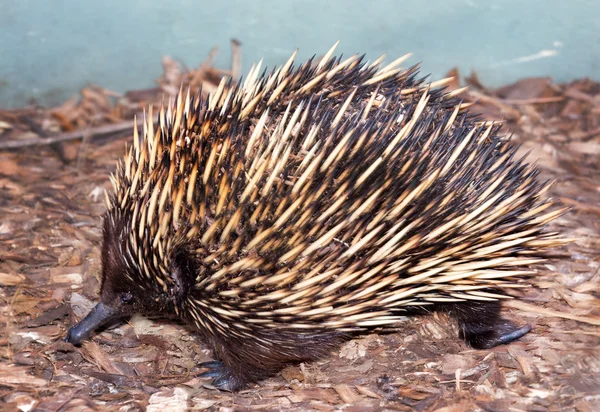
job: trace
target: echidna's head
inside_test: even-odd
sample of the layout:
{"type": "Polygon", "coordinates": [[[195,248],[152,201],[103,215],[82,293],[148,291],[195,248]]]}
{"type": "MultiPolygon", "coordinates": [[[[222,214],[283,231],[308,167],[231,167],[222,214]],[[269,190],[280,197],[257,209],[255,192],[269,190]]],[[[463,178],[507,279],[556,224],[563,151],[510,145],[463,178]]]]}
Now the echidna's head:
{"type": "Polygon", "coordinates": [[[100,301],[85,318],[69,330],[66,341],[76,344],[84,340],[96,329],[112,320],[123,318],[136,314],[169,316],[175,314],[179,305],[184,302],[190,289],[194,271],[194,263],[185,247],[179,243],[162,252],[164,258],[160,259],[152,255],[159,251],[151,245],[148,239],[138,240],[137,235],[133,232],[131,215],[123,214],[118,210],[112,210],[107,213],[104,219],[102,255],[102,281],[100,293],[100,301]]]}

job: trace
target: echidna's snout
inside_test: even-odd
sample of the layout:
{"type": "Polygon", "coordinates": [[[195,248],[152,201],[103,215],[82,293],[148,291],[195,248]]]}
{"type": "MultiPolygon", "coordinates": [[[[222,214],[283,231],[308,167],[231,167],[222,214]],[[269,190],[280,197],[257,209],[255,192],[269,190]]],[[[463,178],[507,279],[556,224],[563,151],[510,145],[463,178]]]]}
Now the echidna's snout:
{"type": "Polygon", "coordinates": [[[64,340],[75,345],[80,343],[88,338],[95,330],[115,317],[118,314],[116,310],[100,302],[93,308],[87,316],[74,326],[70,328],[64,340]]]}

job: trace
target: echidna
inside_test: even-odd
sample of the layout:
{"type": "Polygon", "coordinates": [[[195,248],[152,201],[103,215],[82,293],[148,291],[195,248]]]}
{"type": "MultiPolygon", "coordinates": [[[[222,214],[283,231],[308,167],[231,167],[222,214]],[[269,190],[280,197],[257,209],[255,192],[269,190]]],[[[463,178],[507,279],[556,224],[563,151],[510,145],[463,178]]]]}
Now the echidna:
{"type": "Polygon", "coordinates": [[[457,91],[446,91],[447,80],[430,83],[418,77],[418,67],[399,68],[409,54],[383,67],[381,58],[370,64],[361,56],[332,58],[335,46],[317,63],[311,60],[294,69],[294,54],[283,67],[260,73],[261,64],[254,65],[244,82],[223,81],[209,98],[181,94],[160,113],[156,131],[149,113],[141,142],[138,133],[114,177],[103,229],[101,300],[85,319],[68,331],[67,341],[77,344],[110,319],[138,313],[177,316],[194,326],[213,350],[218,361],[203,363],[218,388],[235,391],[275,373],[288,363],[318,359],[358,330],[394,324],[403,316],[423,306],[449,311],[458,321],[462,337],[475,348],[488,348],[518,339],[530,330],[530,326],[518,327],[500,317],[500,300],[534,273],[529,266],[545,259],[544,249],[562,243],[557,234],[546,231],[545,224],[565,212],[541,196],[550,184],[537,182],[538,169],[519,160],[497,122],[485,122],[468,112],[457,91]]]}

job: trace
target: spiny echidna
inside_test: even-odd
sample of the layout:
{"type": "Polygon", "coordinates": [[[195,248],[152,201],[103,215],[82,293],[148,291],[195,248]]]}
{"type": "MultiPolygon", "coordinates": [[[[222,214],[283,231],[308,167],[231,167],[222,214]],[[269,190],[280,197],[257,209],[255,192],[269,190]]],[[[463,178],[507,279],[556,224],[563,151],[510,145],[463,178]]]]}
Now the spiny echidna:
{"type": "Polygon", "coordinates": [[[223,81],[208,99],[181,94],[160,113],[156,131],[149,114],[141,142],[137,134],[113,179],[114,193],[109,197],[103,232],[101,300],[85,319],[68,331],[67,341],[77,344],[110,319],[138,313],[177,316],[195,326],[220,361],[201,363],[218,388],[235,391],[279,371],[286,363],[313,360],[325,355],[354,332],[395,323],[404,315],[424,305],[448,311],[458,320],[462,337],[475,348],[488,348],[518,339],[530,330],[530,326],[518,327],[500,317],[500,299],[534,273],[528,266],[544,260],[546,248],[562,243],[557,234],[547,232],[544,226],[565,211],[554,210],[552,201],[540,196],[550,185],[536,181],[539,170],[515,158],[516,149],[499,133],[500,123],[480,121],[457,97],[460,91],[447,92],[448,79],[430,83],[418,77],[418,68],[400,69],[408,54],[382,68],[381,58],[370,64],[361,56],[332,58],[335,46],[317,63],[311,60],[294,69],[294,54],[283,67],[260,73],[261,64],[253,66],[244,82],[223,81]]]}

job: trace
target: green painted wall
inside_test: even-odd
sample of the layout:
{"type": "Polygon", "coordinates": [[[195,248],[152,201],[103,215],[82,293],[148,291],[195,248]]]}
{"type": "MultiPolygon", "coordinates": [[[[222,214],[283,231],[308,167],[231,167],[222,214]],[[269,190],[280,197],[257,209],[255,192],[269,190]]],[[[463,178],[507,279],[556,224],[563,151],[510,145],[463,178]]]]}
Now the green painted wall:
{"type": "Polygon", "coordinates": [[[485,84],[493,86],[507,83],[526,76],[551,76],[558,82],[586,76],[600,80],[600,0],[408,0],[404,1],[384,0],[230,0],[226,1],[182,0],[0,0],[0,107],[20,106],[32,98],[49,105],[64,101],[90,81],[118,91],[149,87],[161,72],[161,56],[167,53],[193,67],[200,63],[213,45],[220,45],[219,66],[229,67],[229,38],[236,37],[243,43],[244,71],[263,56],[267,65],[281,64],[296,48],[300,48],[300,59],[323,53],[339,38],[342,42],[338,51],[347,54],[366,52],[373,59],[385,52],[392,58],[410,51],[416,52],[411,62],[423,61],[423,71],[438,77],[457,64],[464,74],[475,68],[485,84]]]}

